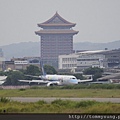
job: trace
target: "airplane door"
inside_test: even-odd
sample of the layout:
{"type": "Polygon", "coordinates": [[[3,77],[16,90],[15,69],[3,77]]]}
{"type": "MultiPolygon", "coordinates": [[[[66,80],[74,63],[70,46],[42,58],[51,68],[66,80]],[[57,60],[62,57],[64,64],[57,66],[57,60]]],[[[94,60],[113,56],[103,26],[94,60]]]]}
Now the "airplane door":
{"type": "Polygon", "coordinates": [[[63,83],[63,79],[61,79],[60,82],[63,83]]]}
{"type": "Polygon", "coordinates": [[[63,78],[58,79],[60,80],[60,85],[63,85],[63,78]]]}

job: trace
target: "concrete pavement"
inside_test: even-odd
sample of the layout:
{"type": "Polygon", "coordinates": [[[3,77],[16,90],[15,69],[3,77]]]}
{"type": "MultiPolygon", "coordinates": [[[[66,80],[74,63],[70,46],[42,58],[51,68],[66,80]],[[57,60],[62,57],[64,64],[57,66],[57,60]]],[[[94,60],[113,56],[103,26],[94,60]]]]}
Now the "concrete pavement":
{"type": "Polygon", "coordinates": [[[25,102],[36,102],[40,100],[41,100],[45,101],[49,103],[53,101],[58,99],[65,100],[77,101],[90,100],[92,101],[93,100],[100,102],[109,102],[116,103],[120,103],[120,98],[57,98],[53,97],[49,98],[39,97],[7,97],[10,99],[14,101],[25,102]]]}

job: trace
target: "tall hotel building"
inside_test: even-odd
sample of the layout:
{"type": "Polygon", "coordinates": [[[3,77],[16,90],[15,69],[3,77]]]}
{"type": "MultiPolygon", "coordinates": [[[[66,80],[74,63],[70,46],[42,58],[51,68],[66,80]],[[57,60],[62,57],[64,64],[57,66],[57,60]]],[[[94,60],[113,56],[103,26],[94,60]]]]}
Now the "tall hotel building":
{"type": "Polygon", "coordinates": [[[72,29],[72,27],[73,27],[77,24],[69,22],[63,18],[56,12],[55,15],[48,20],[42,23],[38,24],[38,27],[42,27],[41,28],[40,30],[35,32],[35,33],[41,37],[40,43],[41,47],[40,46],[41,50],[40,52],[41,54],[41,60],[43,64],[48,64],[54,66],[56,69],[58,66],[58,56],[60,55],[69,54],[73,53],[73,35],[77,34],[79,32],[72,29]]]}

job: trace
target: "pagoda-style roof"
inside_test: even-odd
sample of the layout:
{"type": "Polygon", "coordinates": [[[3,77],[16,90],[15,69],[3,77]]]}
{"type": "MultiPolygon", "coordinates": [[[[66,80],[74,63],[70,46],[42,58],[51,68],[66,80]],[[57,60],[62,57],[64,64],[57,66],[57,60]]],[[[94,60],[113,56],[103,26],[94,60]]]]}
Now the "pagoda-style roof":
{"type": "Polygon", "coordinates": [[[41,30],[34,32],[38,35],[47,34],[73,34],[73,35],[78,33],[78,31],[72,30],[41,30]]]}
{"type": "Polygon", "coordinates": [[[44,27],[49,27],[56,26],[60,26],[64,27],[65,26],[73,27],[77,24],[69,22],[63,18],[56,12],[55,15],[48,20],[42,23],[38,24],[38,26],[43,28],[44,27]]]}

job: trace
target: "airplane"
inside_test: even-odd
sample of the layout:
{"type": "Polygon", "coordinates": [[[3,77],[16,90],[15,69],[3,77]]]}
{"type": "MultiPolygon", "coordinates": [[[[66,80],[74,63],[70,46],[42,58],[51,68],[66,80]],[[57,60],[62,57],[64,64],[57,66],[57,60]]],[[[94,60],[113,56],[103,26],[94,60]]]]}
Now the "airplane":
{"type": "Polygon", "coordinates": [[[47,75],[43,76],[37,76],[42,79],[40,80],[17,80],[21,82],[26,82],[30,84],[31,83],[38,83],[39,84],[44,83],[48,85],[46,86],[60,85],[74,85],[78,84],[78,81],[76,77],[71,75],[47,75]]]}
{"type": "Polygon", "coordinates": [[[60,85],[74,85],[78,84],[78,81],[76,77],[72,75],[59,75],[53,74],[55,75],[50,75],[46,74],[46,72],[45,71],[42,63],[40,63],[42,70],[43,75],[39,76],[25,75],[28,76],[36,78],[39,78],[41,80],[17,80],[20,82],[26,82],[30,84],[31,83],[46,84],[48,85],[46,86],[60,85]]]}
{"type": "Polygon", "coordinates": [[[31,83],[46,84],[48,85],[46,86],[60,85],[75,85],[81,82],[87,82],[92,81],[92,76],[90,79],[84,80],[79,80],[81,79],[78,80],[75,76],[71,75],[55,75],[57,74],[52,75],[46,74],[43,67],[42,66],[42,71],[43,75],[39,76],[25,75],[28,76],[42,79],[40,80],[17,80],[20,82],[25,82],[30,84],[31,83]]]}
{"type": "Polygon", "coordinates": [[[0,85],[2,85],[6,80],[7,76],[0,76],[0,85]]]}
{"type": "MultiPolygon", "coordinates": [[[[31,84],[30,83],[46,84],[47,84],[47,86],[59,85],[63,86],[61,85],[75,85],[81,83],[89,82],[93,81],[92,75],[89,79],[81,80],[76,78],[75,76],[71,75],[52,75],[38,76],[33,76],[29,75],[32,77],[40,78],[42,80],[19,80],[17,81],[24,82],[31,84]]],[[[27,76],[29,76],[28,74],[27,76]]]]}

